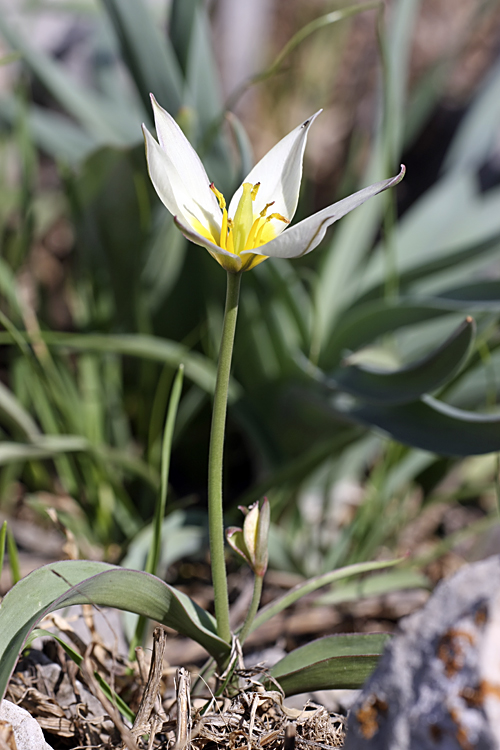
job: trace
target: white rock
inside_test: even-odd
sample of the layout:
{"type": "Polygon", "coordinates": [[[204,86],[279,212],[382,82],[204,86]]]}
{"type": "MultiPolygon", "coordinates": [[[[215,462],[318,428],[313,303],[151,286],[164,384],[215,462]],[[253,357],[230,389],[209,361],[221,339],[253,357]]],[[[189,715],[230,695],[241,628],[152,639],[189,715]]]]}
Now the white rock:
{"type": "Polygon", "coordinates": [[[37,722],[26,710],[15,704],[5,699],[0,703],[0,719],[7,722],[13,727],[17,750],[53,750],[46,742],[42,730],[37,722]]]}
{"type": "Polygon", "coordinates": [[[400,630],[388,645],[375,671],[364,687],[350,714],[345,750],[500,750],[500,555],[463,568],[451,579],[440,584],[423,609],[402,621],[400,630]]]}

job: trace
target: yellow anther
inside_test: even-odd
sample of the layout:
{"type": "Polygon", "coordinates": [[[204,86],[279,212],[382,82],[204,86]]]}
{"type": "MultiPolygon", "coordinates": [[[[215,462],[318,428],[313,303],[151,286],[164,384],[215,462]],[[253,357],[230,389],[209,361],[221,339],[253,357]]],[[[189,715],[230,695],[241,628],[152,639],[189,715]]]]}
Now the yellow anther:
{"type": "MultiPolygon", "coordinates": [[[[262,240],[262,236],[267,225],[272,219],[280,220],[286,223],[291,223],[284,217],[278,213],[274,213],[260,219],[260,225],[258,229],[252,238],[253,247],[258,247],[266,242],[262,240]]],[[[248,246],[246,249],[250,249],[248,246]]]]}
{"type": "Polygon", "coordinates": [[[209,184],[209,186],[213,193],[215,194],[218,201],[221,209],[225,209],[226,207],[226,203],[225,199],[223,195],[215,186],[213,182],[209,184]]]}
{"type": "Polygon", "coordinates": [[[266,217],[266,221],[273,219],[279,220],[287,224],[291,222],[279,213],[274,213],[266,217]]]}
{"type": "Polygon", "coordinates": [[[273,204],[274,206],[275,201],[273,201],[265,205],[264,209],[260,212],[259,216],[262,218],[266,217],[267,211],[273,204]]]}
{"type": "Polygon", "coordinates": [[[259,182],[254,185],[251,192],[251,197],[252,201],[254,201],[257,195],[261,183],[259,182]]]}

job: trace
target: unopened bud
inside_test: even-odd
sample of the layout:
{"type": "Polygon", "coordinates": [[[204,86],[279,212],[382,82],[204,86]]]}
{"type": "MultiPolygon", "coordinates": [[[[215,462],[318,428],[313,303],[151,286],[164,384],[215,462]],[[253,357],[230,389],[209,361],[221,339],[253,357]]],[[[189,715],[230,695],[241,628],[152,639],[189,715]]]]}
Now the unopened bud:
{"type": "Polygon", "coordinates": [[[265,497],[260,508],[258,502],[246,509],[241,510],[246,513],[242,528],[236,527],[230,527],[226,532],[228,542],[233,549],[243,557],[257,576],[263,577],[267,569],[268,561],[268,540],[270,521],[270,507],[268,501],[265,497]]]}

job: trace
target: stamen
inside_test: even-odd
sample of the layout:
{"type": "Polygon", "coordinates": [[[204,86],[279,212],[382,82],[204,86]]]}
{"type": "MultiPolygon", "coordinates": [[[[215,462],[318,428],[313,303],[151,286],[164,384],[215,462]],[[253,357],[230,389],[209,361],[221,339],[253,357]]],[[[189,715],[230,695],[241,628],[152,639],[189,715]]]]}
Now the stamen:
{"type": "Polygon", "coordinates": [[[257,195],[261,183],[259,182],[254,185],[251,192],[251,197],[252,201],[254,201],[257,195]]]}
{"type": "Polygon", "coordinates": [[[226,207],[226,203],[225,199],[223,195],[215,186],[213,182],[209,184],[209,186],[212,191],[215,194],[218,201],[221,209],[225,209],[226,207]]]}
{"type": "MultiPolygon", "coordinates": [[[[261,222],[261,218],[259,216],[253,223],[245,244],[245,250],[248,250],[255,246],[254,244],[255,238],[261,222]]],[[[260,216],[262,216],[262,212],[261,214],[260,216]]]]}
{"type": "Polygon", "coordinates": [[[227,242],[228,228],[228,220],[227,211],[225,207],[223,209],[223,214],[221,226],[220,237],[220,246],[222,249],[226,249],[227,242]]]}
{"type": "Polygon", "coordinates": [[[266,217],[266,221],[268,221],[272,219],[276,219],[282,221],[287,224],[291,221],[285,218],[285,217],[278,213],[274,213],[266,217]]]}
{"type": "Polygon", "coordinates": [[[269,209],[273,204],[274,206],[275,201],[273,201],[265,205],[264,209],[259,214],[261,218],[264,218],[266,216],[268,208],[269,209]]]}
{"type": "Polygon", "coordinates": [[[266,217],[262,223],[256,236],[253,245],[254,247],[258,247],[262,244],[262,235],[265,227],[267,223],[273,219],[277,219],[286,223],[291,223],[284,217],[278,213],[273,213],[266,217]]]}

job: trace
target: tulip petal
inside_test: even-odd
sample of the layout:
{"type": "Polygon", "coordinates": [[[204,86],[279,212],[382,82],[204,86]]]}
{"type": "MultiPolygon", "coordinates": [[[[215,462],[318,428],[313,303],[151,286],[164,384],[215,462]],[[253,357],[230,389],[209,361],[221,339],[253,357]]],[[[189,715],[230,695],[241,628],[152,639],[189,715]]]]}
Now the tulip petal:
{"type": "Polygon", "coordinates": [[[209,230],[214,239],[218,239],[221,223],[221,211],[216,197],[210,188],[210,181],[201,161],[175,120],[156,102],[155,98],[151,96],[159,145],[143,125],[146,142],[147,159],[150,176],[159,196],[171,213],[182,217],[188,224],[193,225],[193,219],[209,230]]]}
{"type": "MultiPolygon", "coordinates": [[[[178,216],[174,216],[174,221],[176,225],[187,239],[196,244],[205,248],[220,265],[226,270],[235,273],[245,270],[242,266],[242,261],[240,257],[228,251],[223,249],[200,234],[190,227],[188,223],[183,223],[178,216]]],[[[247,265],[247,260],[245,257],[245,265],[247,265]]]]}
{"type": "MultiPolygon", "coordinates": [[[[287,258],[293,258],[300,257],[310,252],[317,247],[324,237],[329,226],[372,197],[385,190],[398,184],[403,178],[406,170],[402,164],[400,173],[395,177],[371,185],[322,210],[308,218],[289,228],[279,236],[259,248],[259,254],[270,257],[287,258]]],[[[243,251],[241,255],[244,263],[244,258],[250,251],[243,251]]]]}
{"type": "MultiPolygon", "coordinates": [[[[320,114],[321,110],[293,130],[273,147],[257,164],[243,181],[253,185],[261,183],[253,205],[254,216],[258,215],[268,203],[275,202],[269,210],[270,213],[279,213],[290,221],[294,216],[298,202],[302,173],[303,156],[309,129],[315,118],[320,114]]],[[[241,185],[231,199],[228,211],[228,215],[233,218],[243,191],[241,185]]],[[[283,222],[278,220],[272,220],[276,234],[280,234],[287,225],[283,222]]]]}

